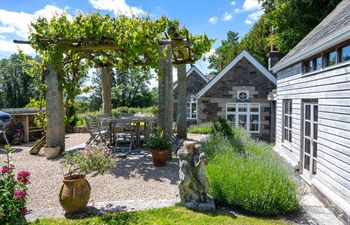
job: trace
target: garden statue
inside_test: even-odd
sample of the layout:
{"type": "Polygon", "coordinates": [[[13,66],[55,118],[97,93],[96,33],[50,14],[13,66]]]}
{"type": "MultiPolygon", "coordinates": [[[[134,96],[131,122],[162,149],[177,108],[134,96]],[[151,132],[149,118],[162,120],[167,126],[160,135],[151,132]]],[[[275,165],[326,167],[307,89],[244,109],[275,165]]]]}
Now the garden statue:
{"type": "Polygon", "coordinates": [[[180,182],[179,186],[181,201],[186,207],[191,209],[205,211],[215,210],[215,205],[213,199],[207,196],[209,186],[208,181],[205,175],[205,166],[204,153],[200,152],[201,145],[200,145],[193,141],[185,141],[182,148],[178,151],[178,155],[180,159],[180,182]]]}

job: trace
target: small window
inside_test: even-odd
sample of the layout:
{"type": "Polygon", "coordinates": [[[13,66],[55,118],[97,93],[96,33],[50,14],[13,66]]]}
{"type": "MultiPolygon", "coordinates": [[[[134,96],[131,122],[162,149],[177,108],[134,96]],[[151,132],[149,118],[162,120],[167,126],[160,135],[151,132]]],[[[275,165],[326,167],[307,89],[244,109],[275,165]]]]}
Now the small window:
{"type": "Polygon", "coordinates": [[[283,128],[283,141],[292,142],[292,100],[288,99],[287,100],[283,100],[283,121],[284,119],[283,128]]]}
{"type": "Polygon", "coordinates": [[[305,71],[306,73],[309,72],[313,71],[313,61],[311,60],[309,60],[305,62],[305,71]]]}
{"type": "Polygon", "coordinates": [[[341,49],[341,53],[340,51],[341,57],[341,62],[344,62],[350,60],[350,45],[349,45],[347,46],[346,46],[342,48],[341,49]]]}
{"type": "Polygon", "coordinates": [[[197,102],[195,97],[193,96],[191,96],[191,98],[189,102],[187,102],[187,109],[186,111],[187,115],[187,119],[197,119],[197,102]]]}
{"type": "Polygon", "coordinates": [[[337,62],[337,52],[336,50],[332,52],[331,52],[326,55],[326,65],[328,66],[335,65],[337,62]]]}
{"type": "Polygon", "coordinates": [[[314,70],[318,70],[322,69],[322,57],[321,56],[316,58],[313,60],[313,62],[314,70]]]}
{"type": "Polygon", "coordinates": [[[234,127],[239,127],[244,129],[251,133],[259,133],[260,131],[260,104],[256,103],[227,103],[226,108],[226,118],[231,122],[234,127]]]}
{"type": "Polygon", "coordinates": [[[237,94],[237,100],[241,101],[245,101],[249,100],[249,92],[247,91],[238,91],[237,94]]]}

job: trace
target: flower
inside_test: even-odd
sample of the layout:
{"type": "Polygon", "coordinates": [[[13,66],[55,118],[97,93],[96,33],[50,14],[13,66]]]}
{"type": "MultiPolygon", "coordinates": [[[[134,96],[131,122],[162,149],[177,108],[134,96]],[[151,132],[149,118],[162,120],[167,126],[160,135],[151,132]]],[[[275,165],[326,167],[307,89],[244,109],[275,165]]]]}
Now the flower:
{"type": "Polygon", "coordinates": [[[27,183],[29,182],[30,172],[26,171],[20,171],[17,175],[17,179],[18,181],[23,183],[27,183]]]}
{"type": "Polygon", "coordinates": [[[27,195],[26,191],[22,190],[16,190],[15,193],[15,199],[18,200],[22,198],[27,195]]]}
{"type": "Polygon", "coordinates": [[[20,207],[20,212],[25,215],[26,214],[28,213],[28,209],[25,207],[21,208],[20,207]]]}
{"type": "Polygon", "coordinates": [[[1,171],[2,174],[9,173],[10,172],[9,168],[5,167],[3,167],[1,171]]]}
{"type": "Polygon", "coordinates": [[[10,164],[9,167],[10,169],[14,169],[16,167],[12,164],[10,164]]]}

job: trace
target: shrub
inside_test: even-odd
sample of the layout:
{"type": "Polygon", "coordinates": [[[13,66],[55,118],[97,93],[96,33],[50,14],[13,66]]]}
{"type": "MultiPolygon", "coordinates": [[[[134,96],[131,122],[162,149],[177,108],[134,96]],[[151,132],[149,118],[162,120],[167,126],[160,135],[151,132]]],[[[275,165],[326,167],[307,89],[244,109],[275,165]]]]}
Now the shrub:
{"type": "Polygon", "coordinates": [[[98,173],[103,174],[109,171],[113,166],[114,161],[113,161],[111,152],[108,148],[101,146],[87,146],[81,151],[73,153],[67,152],[65,153],[63,167],[68,168],[68,172],[67,175],[71,175],[76,173],[85,175],[94,172],[98,173]]]}
{"type": "Polygon", "coordinates": [[[213,197],[220,202],[239,207],[252,213],[263,215],[281,215],[290,213],[298,209],[298,205],[297,184],[293,175],[292,169],[287,166],[271,149],[271,145],[258,141],[253,140],[240,130],[235,130],[235,137],[230,138],[219,136],[210,137],[203,145],[203,150],[206,154],[208,159],[208,164],[206,172],[210,185],[210,192],[213,197]]]}
{"type": "Polygon", "coordinates": [[[188,133],[199,134],[211,134],[212,132],[212,123],[202,123],[204,124],[196,125],[191,125],[188,129],[188,133]]]}
{"type": "Polygon", "coordinates": [[[26,171],[21,171],[17,173],[16,177],[14,173],[15,166],[11,162],[10,154],[11,154],[13,150],[10,146],[5,146],[4,151],[6,155],[6,159],[1,167],[0,178],[0,224],[21,224],[24,220],[24,216],[27,212],[27,208],[25,206],[27,198],[27,186],[29,182],[30,173],[26,171]]]}
{"type": "Polygon", "coordinates": [[[231,122],[224,118],[219,118],[213,125],[212,130],[212,134],[215,135],[220,135],[228,137],[229,136],[233,136],[233,130],[231,122]]]}

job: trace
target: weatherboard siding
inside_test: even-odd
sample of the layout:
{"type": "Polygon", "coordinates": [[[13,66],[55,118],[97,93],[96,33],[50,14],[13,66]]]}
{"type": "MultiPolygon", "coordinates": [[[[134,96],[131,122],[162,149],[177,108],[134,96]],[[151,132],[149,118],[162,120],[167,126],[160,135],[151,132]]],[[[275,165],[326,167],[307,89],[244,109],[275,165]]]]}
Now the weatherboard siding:
{"type": "Polygon", "coordinates": [[[343,199],[350,205],[350,65],[337,66],[333,69],[322,71],[309,75],[301,75],[301,64],[296,64],[283,70],[278,73],[277,89],[276,126],[276,149],[288,157],[294,164],[298,164],[301,158],[302,140],[302,124],[303,120],[302,105],[304,99],[317,99],[319,107],[318,146],[318,156],[317,173],[311,181],[312,184],[314,178],[327,187],[343,199]],[[283,99],[292,99],[292,141],[291,145],[286,145],[282,140],[283,126],[282,103],[283,99]]]}

